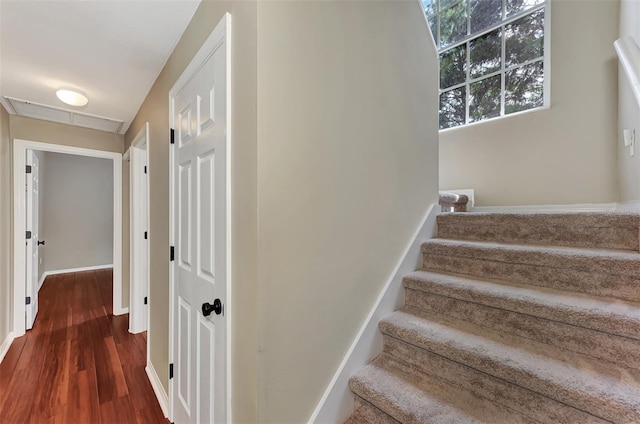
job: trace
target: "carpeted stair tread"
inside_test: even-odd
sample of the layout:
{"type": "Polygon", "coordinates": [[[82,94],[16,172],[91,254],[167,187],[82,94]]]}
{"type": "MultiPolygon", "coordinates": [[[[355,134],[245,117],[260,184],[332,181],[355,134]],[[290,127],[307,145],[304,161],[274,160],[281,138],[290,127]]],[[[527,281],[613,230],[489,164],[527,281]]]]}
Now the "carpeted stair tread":
{"type": "Polygon", "coordinates": [[[529,389],[600,417],[616,421],[640,421],[640,376],[637,370],[621,367],[562,349],[519,337],[498,332],[466,322],[441,316],[431,315],[427,318],[421,315],[421,311],[407,306],[403,310],[394,313],[379,323],[383,334],[399,339],[491,375],[529,389]]]}
{"type": "Polygon", "coordinates": [[[517,413],[496,405],[463,389],[453,387],[445,382],[391,356],[382,354],[368,365],[356,373],[350,380],[350,387],[354,393],[400,422],[405,423],[505,423],[513,424],[524,423],[532,423],[536,422],[517,413]]]}
{"type": "MultiPolygon", "coordinates": [[[[437,314],[474,323],[480,326],[519,336],[597,358],[623,366],[640,368],[640,341],[598,330],[589,327],[607,327],[607,322],[604,318],[596,326],[588,316],[571,315],[573,325],[561,319],[567,315],[567,311],[558,311],[552,307],[535,303],[529,304],[499,297],[510,288],[495,284],[498,293],[484,294],[485,282],[477,280],[469,280],[469,291],[465,287],[440,285],[431,281],[419,279],[414,275],[405,281],[406,291],[405,301],[407,306],[418,308],[426,314],[437,314]]],[[[630,323],[623,323],[628,332],[632,333],[634,328],[630,323]]],[[[616,322],[611,320],[610,327],[621,326],[616,322]]],[[[437,277],[449,277],[443,274],[433,274],[437,277]]]]}
{"type": "Polygon", "coordinates": [[[526,416],[535,418],[537,422],[553,424],[560,423],[603,424],[610,422],[541,394],[478,370],[461,363],[413,345],[399,339],[387,335],[383,335],[385,353],[423,370],[455,387],[470,391],[475,394],[507,409],[516,411],[526,416]]]}
{"type": "Polygon", "coordinates": [[[609,333],[631,338],[640,339],[640,304],[614,299],[593,296],[547,288],[480,278],[471,278],[461,275],[423,271],[417,271],[406,276],[403,281],[405,288],[417,290],[526,314],[609,333]]]}
{"type": "Polygon", "coordinates": [[[424,270],[455,273],[487,278],[497,278],[517,283],[528,284],[633,301],[640,301],[640,253],[602,249],[593,249],[521,245],[442,239],[432,239],[422,244],[424,270]]]}
{"type": "Polygon", "coordinates": [[[595,212],[539,213],[481,213],[472,212],[463,214],[445,213],[438,216],[438,237],[442,238],[500,242],[507,243],[545,244],[551,245],[614,249],[638,251],[640,218],[639,213],[595,212]]]}

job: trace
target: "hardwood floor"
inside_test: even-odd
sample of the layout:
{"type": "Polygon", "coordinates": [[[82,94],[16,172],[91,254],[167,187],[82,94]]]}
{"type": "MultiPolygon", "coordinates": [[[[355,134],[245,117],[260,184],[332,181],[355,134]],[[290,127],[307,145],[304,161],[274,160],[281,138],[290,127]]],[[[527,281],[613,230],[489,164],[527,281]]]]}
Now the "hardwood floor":
{"type": "Polygon", "coordinates": [[[39,312],[33,329],[14,341],[0,367],[0,423],[83,423],[169,423],[164,417],[145,372],[146,358],[146,334],[128,334],[128,315],[112,316],[112,270],[99,270],[47,277],[39,293],[39,312]]]}

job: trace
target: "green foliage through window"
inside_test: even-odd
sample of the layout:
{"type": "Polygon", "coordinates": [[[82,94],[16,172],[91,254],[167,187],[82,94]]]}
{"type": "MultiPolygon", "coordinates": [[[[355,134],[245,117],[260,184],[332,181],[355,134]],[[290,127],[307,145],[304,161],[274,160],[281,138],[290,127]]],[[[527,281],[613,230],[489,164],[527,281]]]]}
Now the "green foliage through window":
{"type": "Polygon", "coordinates": [[[439,52],[440,62],[440,128],[444,129],[505,115],[542,106],[544,102],[544,31],[545,17],[544,0],[421,0],[439,52]]]}

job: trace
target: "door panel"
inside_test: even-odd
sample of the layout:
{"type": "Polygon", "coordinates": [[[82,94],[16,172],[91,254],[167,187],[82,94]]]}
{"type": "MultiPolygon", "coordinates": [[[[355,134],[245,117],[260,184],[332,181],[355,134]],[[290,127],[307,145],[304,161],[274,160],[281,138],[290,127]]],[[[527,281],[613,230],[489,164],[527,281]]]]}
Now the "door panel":
{"type": "Polygon", "coordinates": [[[197,234],[198,240],[197,250],[199,275],[207,281],[213,284],[215,283],[215,184],[214,186],[215,156],[213,150],[210,153],[198,158],[198,199],[199,199],[197,224],[198,228],[197,234]]]}
{"type": "Polygon", "coordinates": [[[227,318],[224,304],[227,297],[228,218],[227,214],[228,182],[227,89],[227,66],[226,19],[214,31],[213,36],[220,37],[212,54],[206,56],[185,84],[171,98],[174,122],[177,138],[173,148],[174,219],[176,260],[172,268],[174,285],[174,383],[172,390],[173,418],[176,423],[227,423],[227,318]],[[213,304],[217,298],[223,303],[218,312],[204,311],[203,304],[213,304]]]}
{"type": "Polygon", "coordinates": [[[214,422],[213,418],[214,398],[213,381],[215,381],[215,347],[214,343],[215,337],[215,325],[210,321],[201,315],[198,315],[198,338],[197,342],[198,356],[198,361],[200,368],[200,373],[197,374],[198,397],[201,401],[201,406],[198,410],[197,423],[207,423],[214,422]]]}

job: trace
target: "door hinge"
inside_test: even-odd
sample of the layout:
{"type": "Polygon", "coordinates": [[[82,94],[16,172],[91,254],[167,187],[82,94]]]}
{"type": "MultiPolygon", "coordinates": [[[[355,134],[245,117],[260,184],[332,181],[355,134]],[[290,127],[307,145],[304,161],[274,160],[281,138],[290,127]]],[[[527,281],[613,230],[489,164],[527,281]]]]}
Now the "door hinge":
{"type": "Polygon", "coordinates": [[[175,250],[174,246],[170,246],[170,261],[174,261],[175,250]]]}
{"type": "Polygon", "coordinates": [[[148,303],[148,298],[146,295],[144,298],[144,304],[147,305],[148,303]]]}
{"type": "Polygon", "coordinates": [[[26,231],[26,239],[28,240],[32,238],[32,232],[30,231],[26,231]]]}
{"type": "Polygon", "coordinates": [[[26,165],[26,173],[28,174],[32,173],[32,166],[30,165],[26,165]]]}
{"type": "Polygon", "coordinates": [[[169,365],[169,379],[172,379],[174,375],[174,365],[175,364],[171,363],[169,365]]]}
{"type": "Polygon", "coordinates": [[[148,233],[146,230],[144,233],[144,239],[147,240],[148,238],[148,233]]]}
{"type": "Polygon", "coordinates": [[[170,144],[175,144],[175,131],[174,129],[170,129],[170,144]]]}
{"type": "Polygon", "coordinates": [[[144,169],[144,174],[147,174],[147,167],[145,164],[144,169]]]}
{"type": "Polygon", "coordinates": [[[31,303],[31,297],[29,296],[27,297],[26,298],[26,305],[30,305],[31,303]]]}

